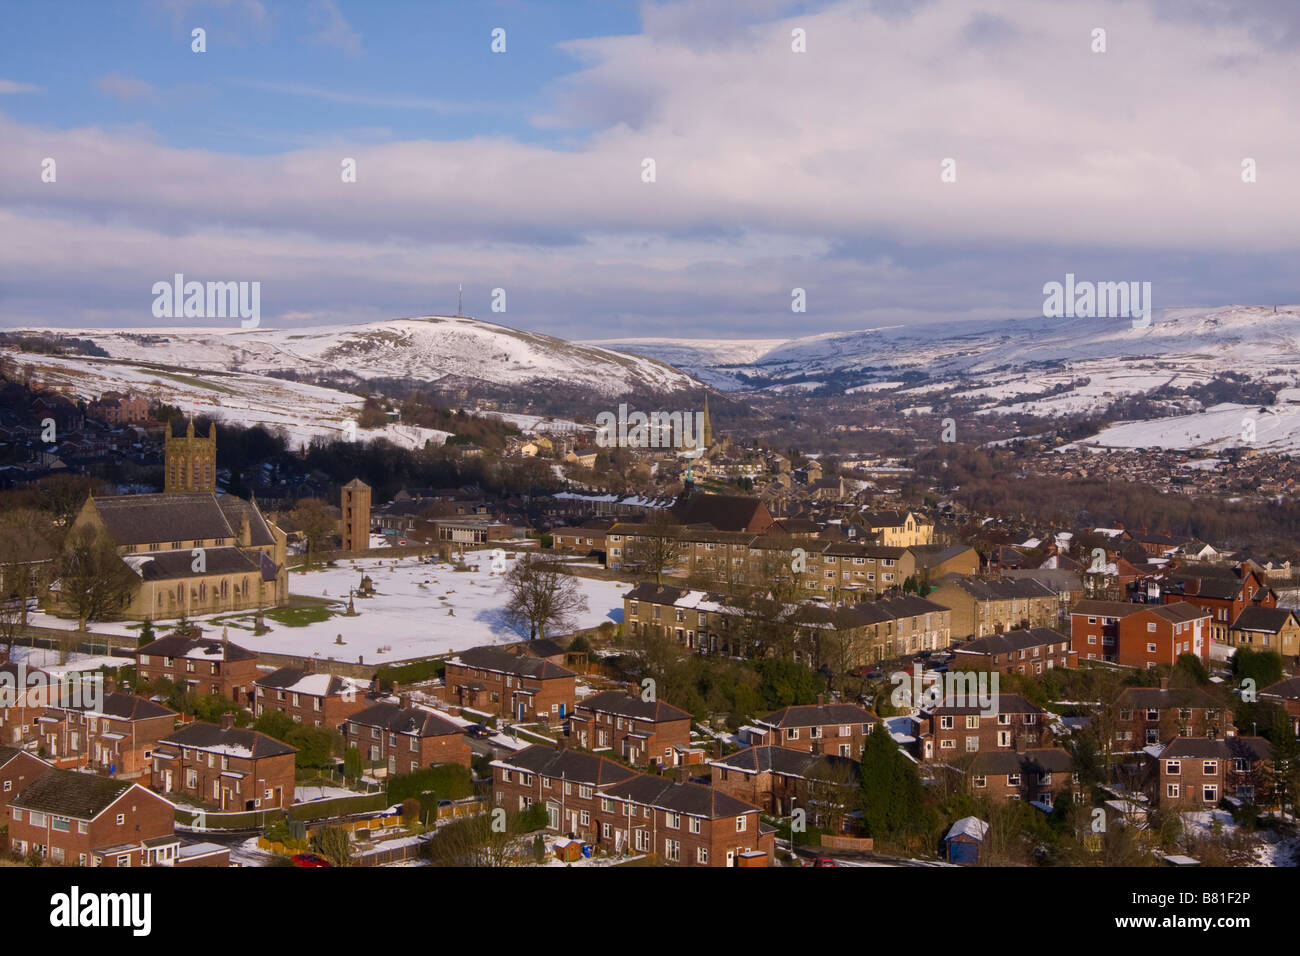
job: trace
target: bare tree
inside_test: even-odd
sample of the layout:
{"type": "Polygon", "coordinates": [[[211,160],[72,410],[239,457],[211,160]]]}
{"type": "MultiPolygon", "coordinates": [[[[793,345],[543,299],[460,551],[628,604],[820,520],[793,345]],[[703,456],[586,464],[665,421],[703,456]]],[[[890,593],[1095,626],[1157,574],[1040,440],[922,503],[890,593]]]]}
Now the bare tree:
{"type": "Polygon", "coordinates": [[[571,628],[578,616],[588,610],[588,603],[576,578],[566,573],[562,564],[552,558],[525,554],[506,572],[505,581],[508,598],[506,608],[507,620],[518,629],[527,626],[530,640],[545,637],[548,631],[571,628]]]}
{"type": "Polygon", "coordinates": [[[310,498],[300,500],[290,514],[290,519],[301,534],[307,546],[307,565],[309,569],[313,564],[313,558],[317,551],[337,534],[339,523],[326,503],[319,499],[310,498]]]}
{"type": "Polygon", "coordinates": [[[89,526],[72,531],[59,563],[59,587],[62,600],[77,615],[79,631],[85,631],[88,620],[101,618],[119,612],[140,580],[117,553],[115,545],[108,536],[89,526]]]}
{"type": "Polygon", "coordinates": [[[662,512],[657,512],[638,527],[634,538],[627,548],[626,560],[641,564],[646,575],[652,575],[657,584],[662,583],[663,572],[675,569],[687,552],[681,536],[681,526],[671,520],[662,512]]]}
{"type": "Polygon", "coordinates": [[[26,627],[29,600],[38,596],[48,584],[55,552],[52,543],[54,536],[53,525],[44,513],[31,508],[19,508],[0,514],[0,639],[8,652],[12,652],[14,640],[26,627]]]}

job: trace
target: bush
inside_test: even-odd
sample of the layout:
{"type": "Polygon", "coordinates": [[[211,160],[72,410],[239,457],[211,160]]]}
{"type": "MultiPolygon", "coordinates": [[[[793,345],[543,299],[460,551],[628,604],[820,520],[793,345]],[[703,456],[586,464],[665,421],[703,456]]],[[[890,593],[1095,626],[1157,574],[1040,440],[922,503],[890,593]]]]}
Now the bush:
{"type": "Polygon", "coordinates": [[[459,764],[442,764],[408,774],[394,775],[389,778],[387,792],[390,803],[400,803],[411,797],[431,796],[435,805],[438,799],[456,800],[472,796],[474,792],[469,769],[459,764]]]}

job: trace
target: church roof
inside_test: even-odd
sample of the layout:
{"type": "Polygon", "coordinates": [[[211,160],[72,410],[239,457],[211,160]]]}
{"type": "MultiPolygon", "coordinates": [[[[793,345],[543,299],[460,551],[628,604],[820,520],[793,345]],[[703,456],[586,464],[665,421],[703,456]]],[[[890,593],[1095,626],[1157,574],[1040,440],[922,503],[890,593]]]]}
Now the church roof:
{"type": "Polygon", "coordinates": [[[217,496],[210,492],[170,492],[171,493],[98,497],[91,499],[108,532],[119,545],[140,545],[161,542],[226,539],[230,545],[240,545],[238,538],[242,516],[249,518],[252,546],[274,546],[275,540],[265,519],[254,504],[230,495],[217,496]]]}

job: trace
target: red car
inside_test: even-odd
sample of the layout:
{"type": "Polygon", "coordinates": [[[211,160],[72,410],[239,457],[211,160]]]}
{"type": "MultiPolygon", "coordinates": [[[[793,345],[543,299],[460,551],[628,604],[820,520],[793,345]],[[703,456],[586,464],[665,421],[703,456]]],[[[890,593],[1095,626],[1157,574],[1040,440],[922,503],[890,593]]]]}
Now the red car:
{"type": "Polygon", "coordinates": [[[833,858],[822,856],[823,857],[818,857],[810,864],[805,864],[805,866],[818,867],[837,867],[838,863],[833,858]]]}
{"type": "Polygon", "coordinates": [[[292,860],[294,867],[331,867],[332,865],[325,858],[313,853],[303,853],[295,855],[292,860]]]}

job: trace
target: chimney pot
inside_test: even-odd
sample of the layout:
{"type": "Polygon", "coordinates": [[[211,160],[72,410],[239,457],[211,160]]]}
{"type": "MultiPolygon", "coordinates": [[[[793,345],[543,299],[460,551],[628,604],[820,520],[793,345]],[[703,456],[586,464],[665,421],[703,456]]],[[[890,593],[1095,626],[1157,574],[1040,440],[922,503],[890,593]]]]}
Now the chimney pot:
{"type": "Polygon", "coordinates": [[[234,727],[235,719],[235,714],[232,712],[229,712],[222,714],[220,726],[221,726],[223,730],[229,730],[234,727]]]}

